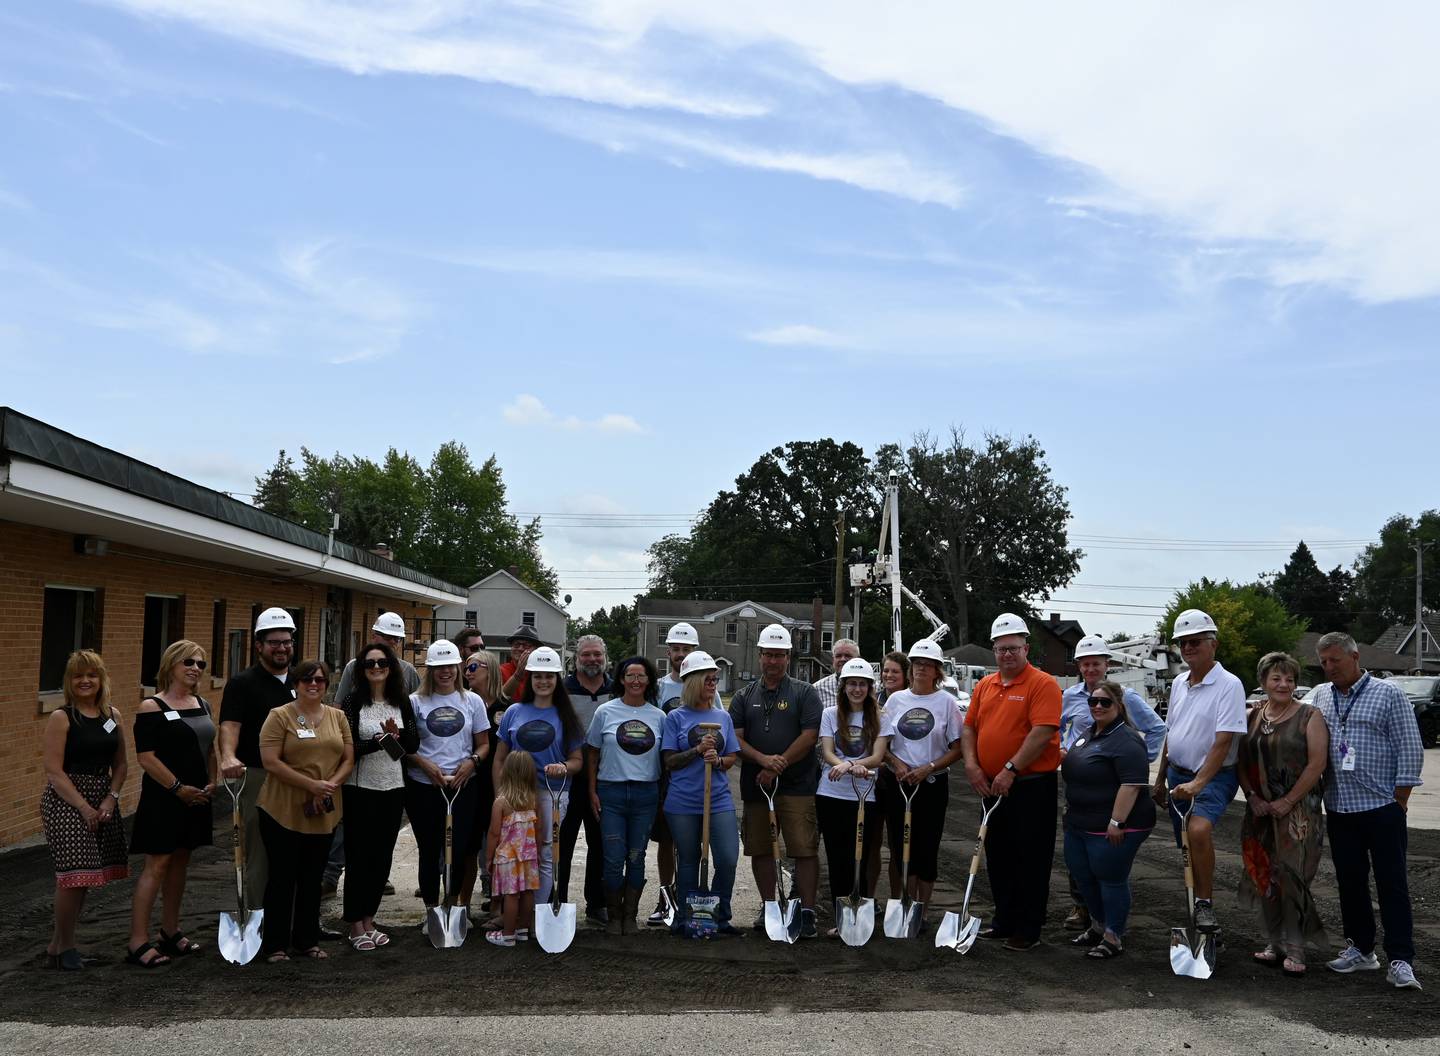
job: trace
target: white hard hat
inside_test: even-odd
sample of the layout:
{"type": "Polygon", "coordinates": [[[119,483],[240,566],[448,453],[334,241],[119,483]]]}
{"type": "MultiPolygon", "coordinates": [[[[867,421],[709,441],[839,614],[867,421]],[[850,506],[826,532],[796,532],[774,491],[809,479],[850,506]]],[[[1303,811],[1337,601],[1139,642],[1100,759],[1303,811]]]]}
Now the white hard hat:
{"type": "Polygon", "coordinates": [[[404,619],[395,612],[382,612],[372,626],[372,631],[391,637],[404,637],[406,632],[404,619]]]}
{"type": "Polygon", "coordinates": [[[1029,636],[1028,628],[1022,618],[1012,613],[1003,613],[992,622],[991,633],[992,642],[999,637],[1017,634],[1029,636]]]}
{"type": "Polygon", "coordinates": [[[1181,612],[1176,619],[1172,633],[1172,640],[1204,633],[1218,634],[1218,629],[1213,619],[1206,613],[1198,609],[1191,609],[1181,612]]]}
{"type": "Polygon", "coordinates": [[[681,621],[671,627],[665,640],[667,644],[687,644],[695,646],[699,645],[698,633],[692,625],[681,621]]]}
{"type": "Polygon", "coordinates": [[[529,653],[526,660],[526,672],[553,673],[557,675],[563,674],[563,665],[560,657],[554,649],[542,645],[529,653]]]}
{"type": "Polygon", "coordinates": [[[257,618],[254,630],[255,635],[271,630],[282,629],[287,629],[293,632],[296,628],[293,618],[284,608],[273,607],[263,611],[257,618]]]}
{"type": "Polygon", "coordinates": [[[841,671],[839,677],[842,681],[849,678],[863,678],[873,682],[876,678],[873,666],[867,660],[856,658],[846,662],[841,671]]]}
{"type": "Polygon", "coordinates": [[[461,663],[461,659],[458,649],[451,641],[442,639],[434,642],[428,647],[426,657],[426,666],[438,666],[457,665],[461,663]]]}
{"type": "Polygon", "coordinates": [[[1081,658],[1092,656],[1110,657],[1111,653],[1108,645],[1100,635],[1089,635],[1082,638],[1075,648],[1074,657],[1077,660],[1081,658]]]}
{"type": "Polygon", "coordinates": [[[686,656],[680,667],[680,676],[682,681],[690,675],[698,672],[718,670],[718,665],[711,655],[703,651],[697,650],[686,656]]]}
{"type": "Polygon", "coordinates": [[[939,665],[943,663],[943,653],[938,643],[931,639],[925,638],[916,641],[909,650],[907,655],[910,660],[922,659],[933,662],[939,665]]]}
{"type": "Polygon", "coordinates": [[[765,627],[760,633],[757,643],[758,648],[764,648],[788,650],[792,649],[792,643],[790,633],[782,626],[778,624],[772,624],[765,627]]]}

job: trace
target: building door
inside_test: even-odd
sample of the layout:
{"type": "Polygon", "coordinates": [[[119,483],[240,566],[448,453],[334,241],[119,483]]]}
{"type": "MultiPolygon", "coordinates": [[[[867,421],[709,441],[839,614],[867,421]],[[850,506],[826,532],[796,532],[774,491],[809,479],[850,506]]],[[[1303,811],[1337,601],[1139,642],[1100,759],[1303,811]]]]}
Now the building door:
{"type": "Polygon", "coordinates": [[[343,588],[330,588],[327,593],[326,603],[320,614],[319,656],[333,672],[341,669],[351,657],[351,636],[346,633],[350,623],[351,611],[351,591],[343,588]]]}

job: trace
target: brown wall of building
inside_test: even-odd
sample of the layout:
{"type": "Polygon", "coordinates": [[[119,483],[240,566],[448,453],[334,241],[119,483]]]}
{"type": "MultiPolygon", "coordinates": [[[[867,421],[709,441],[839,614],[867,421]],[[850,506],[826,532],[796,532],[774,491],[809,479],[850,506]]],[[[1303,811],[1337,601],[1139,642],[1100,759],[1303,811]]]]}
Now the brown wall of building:
{"type": "MultiPolygon", "coordinates": [[[[76,555],[71,534],[0,521],[0,699],[0,848],[40,832],[39,798],[44,786],[42,738],[48,710],[58,702],[56,695],[38,693],[44,594],[46,585],[101,589],[99,648],[107,663],[115,706],[123,713],[131,764],[122,810],[128,815],[134,811],[141,776],[128,735],[130,718],[141,699],[141,648],[146,594],[171,594],[183,596],[183,634],[210,653],[214,632],[214,601],[225,601],[223,642],[234,629],[246,632],[246,664],[253,662],[250,639],[252,606],[304,608],[303,648],[296,652],[296,660],[318,655],[321,614],[327,599],[327,585],[275,579],[233,568],[117,545],[103,556],[76,555]]],[[[343,655],[350,655],[350,643],[366,641],[377,610],[383,607],[404,615],[413,636],[429,632],[430,609],[383,596],[352,593],[349,626],[345,628],[343,655]]],[[[202,694],[218,712],[224,680],[202,679],[202,694]]]]}

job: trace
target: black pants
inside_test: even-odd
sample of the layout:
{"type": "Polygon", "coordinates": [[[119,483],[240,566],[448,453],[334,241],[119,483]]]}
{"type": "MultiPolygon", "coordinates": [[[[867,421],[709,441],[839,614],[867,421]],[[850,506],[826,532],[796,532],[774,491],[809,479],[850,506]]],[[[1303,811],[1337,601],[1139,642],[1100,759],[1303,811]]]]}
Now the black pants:
{"type": "Polygon", "coordinates": [[[289,830],[260,809],[259,824],[269,864],[264,900],[262,955],[288,949],[307,950],[318,945],[320,933],[321,880],[333,837],[333,833],[309,834],[289,830]]]}
{"type": "Polygon", "coordinates": [[[889,797],[887,822],[892,860],[898,863],[903,862],[905,797],[914,788],[911,806],[911,830],[909,876],[932,884],[938,876],[938,853],[949,796],[948,773],[922,781],[916,786],[896,784],[893,796],[889,797]]]}
{"type": "Polygon", "coordinates": [[[344,921],[353,923],[373,917],[378,909],[391,868],[394,849],[404,806],[404,788],[382,791],[346,786],[343,792],[346,823],[342,827],[348,873],[344,893],[344,921]]]}
{"type": "MultiPolygon", "coordinates": [[[[418,877],[422,900],[428,906],[440,904],[441,874],[445,859],[446,797],[437,786],[413,780],[407,777],[404,792],[405,811],[409,818],[418,849],[418,877]]],[[[472,779],[455,796],[453,806],[451,868],[448,880],[448,891],[452,899],[459,890],[465,869],[463,853],[471,844],[478,788],[472,779]]]]}
{"type": "Polygon", "coordinates": [[[1016,780],[1002,806],[991,816],[985,843],[985,857],[995,908],[993,926],[997,935],[1012,936],[1028,941],[1038,941],[1045,922],[1056,838],[1057,819],[1058,775],[1054,772],[1016,780]]]}
{"type": "MultiPolygon", "coordinates": [[[[858,802],[827,796],[817,795],[815,799],[817,823],[824,846],[832,901],[852,895],[855,873],[855,830],[858,802]]],[[[864,889],[873,846],[870,834],[882,828],[882,818],[877,804],[868,802],[865,806],[865,837],[860,869],[860,887],[864,889]]]]}
{"type": "Polygon", "coordinates": [[[560,841],[557,880],[560,887],[562,903],[568,901],[571,865],[579,831],[583,823],[587,847],[584,884],[584,895],[587,911],[599,909],[605,905],[603,838],[598,818],[594,814],[587,786],[582,782],[571,791],[569,808],[561,822],[559,837],[560,841]]]}
{"type": "Polygon", "coordinates": [[[1326,813],[1328,833],[1339,892],[1344,934],[1363,953],[1372,953],[1376,943],[1376,925],[1370,897],[1370,875],[1373,869],[1377,899],[1384,929],[1386,958],[1414,963],[1412,911],[1408,890],[1407,863],[1408,836],[1405,811],[1396,802],[1374,810],[1350,813],[1326,813]]]}

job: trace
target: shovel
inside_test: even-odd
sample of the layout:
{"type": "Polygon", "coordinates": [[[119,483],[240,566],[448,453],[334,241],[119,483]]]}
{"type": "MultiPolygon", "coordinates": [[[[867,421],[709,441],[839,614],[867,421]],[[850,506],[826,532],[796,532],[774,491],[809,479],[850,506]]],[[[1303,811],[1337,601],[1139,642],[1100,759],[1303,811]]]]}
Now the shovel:
{"type": "Polygon", "coordinates": [[[452,794],[443,784],[439,789],[446,802],[445,850],[442,874],[442,903],[426,911],[425,933],[435,948],[457,948],[463,945],[469,930],[469,921],[466,907],[450,905],[448,886],[451,874],[453,853],[453,804],[461,789],[457,787],[452,794]]]}
{"type": "MultiPolygon", "coordinates": [[[[536,906],[535,937],[540,946],[548,953],[556,954],[564,952],[570,945],[576,933],[576,906],[572,903],[561,903],[560,883],[552,881],[550,902],[536,906]]],[[[565,782],[563,778],[558,791],[551,785],[548,775],[544,775],[546,788],[552,800],[552,858],[558,858],[561,807],[560,801],[565,789],[565,782]]]]}
{"type": "Polygon", "coordinates": [[[237,783],[231,779],[224,779],[224,787],[231,793],[233,804],[233,842],[238,913],[234,916],[224,912],[220,914],[218,930],[218,946],[225,959],[233,964],[246,965],[259,953],[262,939],[263,910],[247,910],[244,881],[244,848],[240,802],[249,771],[237,783]]]}
{"type": "Polygon", "coordinates": [[[766,900],[763,907],[766,933],[770,940],[792,944],[798,940],[801,922],[799,915],[799,900],[795,898],[785,899],[783,888],[784,874],[780,852],[778,824],[774,803],[774,797],[778,788],[778,778],[768,790],[761,784],[761,791],[765,794],[769,808],[769,819],[775,875],[775,892],[778,900],[766,900]]]}
{"type": "Polygon", "coordinates": [[[945,913],[936,934],[935,944],[937,948],[949,947],[964,955],[971,949],[978,935],[982,921],[976,916],[968,915],[968,905],[976,876],[979,870],[990,817],[1002,802],[1003,798],[997,796],[994,803],[987,807],[982,799],[983,813],[975,851],[972,857],[962,907],[959,913],[949,912],[945,913]]]}
{"type": "Polygon", "coordinates": [[[918,791],[918,784],[907,785],[913,791],[905,795],[906,782],[897,782],[905,801],[901,879],[902,883],[902,896],[899,900],[892,898],[887,901],[884,922],[884,934],[891,939],[914,938],[918,936],[922,921],[923,904],[911,901],[908,889],[908,868],[910,857],[912,812],[911,804],[918,791]]]}
{"type": "Polygon", "coordinates": [[[836,900],[836,914],[839,934],[846,944],[853,947],[863,946],[872,936],[874,925],[874,899],[861,895],[861,878],[865,828],[864,821],[866,800],[875,783],[872,777],[868,788],[863,791],[852,770],[851,781],[857,800],[857,812],[855,846],[855,873],[850,896],[836,900]]]}
{"type": "Polygon", "coordinates": [[[1172,928],[1170,957],[1173,973],[1203,980],[1211,978],[1216,960],[1216,947],[1214,934],[1201,934],[1195,927],[1195,907],[1194,884],[1188,837],[1188,819],[1194,800],[1189,801],[1185,811],[1179,810],[1172,796],[1169,807],[1180,818],[1181,854],[1188,900],[1189,916],[1189,928],[1172,928]]]}
{"type": "MultiPolygon", "coordinates": [[[[705,764],[703,795],[702,835],[700,851],[699,880],[698,888],[686,895],[686,918],[684,928],[685,935],[690,938],[703,939],[714,938],[718,930],[717,914],[719,898],[709,891],[709,842],[712,786],[712,764],[707,760],[705,764]]],[[[698,723],[702,737],[716,735],[723,728],[717,723],[698,723]]]]}

